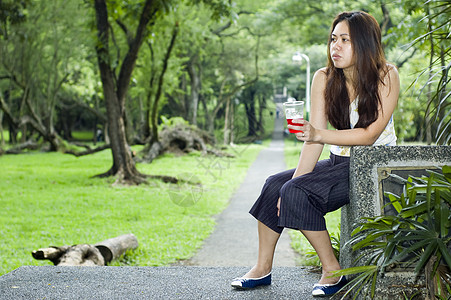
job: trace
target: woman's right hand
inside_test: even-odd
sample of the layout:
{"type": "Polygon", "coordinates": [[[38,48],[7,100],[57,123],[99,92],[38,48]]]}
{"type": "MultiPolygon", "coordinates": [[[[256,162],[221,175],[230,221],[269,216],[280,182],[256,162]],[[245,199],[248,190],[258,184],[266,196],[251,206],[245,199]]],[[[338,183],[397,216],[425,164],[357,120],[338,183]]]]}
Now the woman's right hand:
{"type": "Polygon", "coordinates": [[[279,196],[277,204],[277,215],[279,218],[280,212],[280,205],[281,199],[279,196]]]}
{"type": "Polygon", "coordinates": [[[311,123],[306,120],[302,119],[295,119],[292,121],[293,125],[288,125],[288,129],[289,128],[300,132],[295,133],[295,135],[298,140],[305,142],[319,142],[316,140],[320,137],[317,136],[317,132],[315,128],[311,123]]]}

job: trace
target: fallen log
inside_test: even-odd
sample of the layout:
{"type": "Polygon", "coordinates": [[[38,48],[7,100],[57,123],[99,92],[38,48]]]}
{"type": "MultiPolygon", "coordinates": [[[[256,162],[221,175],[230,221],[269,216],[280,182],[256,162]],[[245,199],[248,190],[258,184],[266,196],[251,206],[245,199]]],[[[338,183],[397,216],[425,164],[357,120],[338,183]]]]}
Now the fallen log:
{"type": "Polygon", "coordinates": [[[105,265],[113,260],[117,259],[128,250],[132,250],[138,248],[138,242],[136,237],[132,234],[126,234],[114,238],[108,239],[99,243],[95,244],[95,246],[101,253],[105,260],[105,265]]]}
{"type": "Polygon", "coordinates": [[[24,150],[35,150],[39,149],[39,144],[31,140],[27,140],[27,141],[21,144],[17,145],[12,148],[9,149],[4,152],[6,154],[19,154],[23,153],[24,150]]]}
{"type": "Polygon", "coordinates": [[[49,260],[56,265],[59,263],[59,260],[62,255],[66,252],[67,252],[70,247],[71,246],[64,246],[58,247],[52,246],[48,248],[43,248],[36,250],[32,251],[32,255],[35,259],[40,260],[49,260]]]}
{"type": "Polygon", "coordinates": [[[63,254],[59,261],[58,266],[105,266],[105,261],[99,250],[95,247],[91,245],[87,244],[82,244],[80,245],[76,245],[69,248],[68,251],[63,254]]]}
{"type": "Polygon", "coordinates": [[[105,261],[100,251],[94,246],[87,244],[77,244],[79,245],[57,247],[53,246],[49,248],[45,248],[36,250],[32,252],[32,256],[36,259],[41,260],[49,259],[54,265],[61,266],[101,266],[105,265],[105,261]]]}
{"type": "Polygon", "coordinates": [[[61,266],[102,266],[106,265],[113,260],[117,259],[128,250],[132,250],[138,248],[138,242],[136,238],[133,234],[126,234],[103,241],[94,245],[86,244],[79,244],[71,246],[61,246],[59,247],[53,246],[32,251],[32,256],[38,260],[50,260],[54,265],[61,266]]]}

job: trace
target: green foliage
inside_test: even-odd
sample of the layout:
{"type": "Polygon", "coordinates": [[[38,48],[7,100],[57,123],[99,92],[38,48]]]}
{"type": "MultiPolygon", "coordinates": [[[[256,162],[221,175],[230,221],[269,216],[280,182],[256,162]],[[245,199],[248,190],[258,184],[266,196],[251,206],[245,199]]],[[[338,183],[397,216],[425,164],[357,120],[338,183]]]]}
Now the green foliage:
{"type": "Polygon", "coordinates": [[[0,36],[8,40],[8,26],[20,23],[26,21],[26,7],[30,0],[23,0],[19,1],[15,0],[2,0],[0,3],[0,36]]]}
{"type": "Polygon", "coordinates": [[[176,117],[170,118],[169,119],[164,116],[162,116],[161,119],[161,128],[158,129],[161,130],[162,130],[164,126],[171,127],[179,125],[187,125],[189,124],[187,121],[180,117],[176,117]]]}
{"type": "MultiPolygon", "coordinates": [[[[316,70],[324,66],[326,61],[326,42],[332,19],[339,11],[363,9],[375,16],[384,31],[384,42],[388,60],[399,67],[402,85],[398,108],[395,114],[395,125],[400,141],[422,140],[426,131],[423,119],[428,118],[433,125],[432,132],[438,142],[447,144],[451,117],[449,113],[449,50],[449,1],[435,0],[424,3],[416,1],[320,1],[292,0],[256,2],[252,0],[227,1],[219,0],[159,1],[152,1],[158,11],[148,28],[148,33],[139,52],[127,97],[126,110],[129,141],[144,128],[145,115],[152,105],[151,100],[158,86],[157,82],[173,27],[178,23],[180,32],[171,55],[162,88],[164,92],[158,106],[159,116],[181,117],[212,133],[223,129],[226,99],[240,99],[239,107],[258,102],[244,93],[245,83],[256,77],[255,59],[258,55],[258,85],[269,91],[286,87],[289,95],[301,99],[306,94],[305,64],[293,65],[291,58],[295,51],[300,51],[310,56],[312,76],[316,70]],[[431,51],[430,40],[434,43],[432,78],[427,70],[431,51]],[[197,87],[191,83],[198,80],[199,103],[192,102],[197,87]],[[196,108],[197,121],[192,119],[196,108]]],[[[0,16],[2,37],[1,41],[0,89],[14,117],[33,116],[22,100],[29,93],[32,107],[43,125],[52,122],[57,132],[63,136],[63,126],[78,126],[88,130],[105,121],[106,110],[95,55],[95,19],[92,1],[86,1],[81,5],[76,1],[7,0],[1,2],[2,7],[0,16]]],[[[111,27],[109,57],[117,79],[131,37],[135,32],[144,1],[140,0],[107,1],[111,27]]]]}
{"type": "MultiPolygon", "coordinates": [[[[83,243],[94,243],[123,234],[132,233],[136,235],[140,246],[113,265],[154,266],[167,265],[177,260],[190,258],[214,228],[216,215],[225,208],[233,192],[242,181],[248,168],[263,147],[259,145],[238,145],[229,151],[237,157],[224,162],[222,170],[206,170],[198,163],[202,159],[205,166],[213,158],[201,156],[197,151],[185,156],[166,155],[157,159],[151,164],[137,164],[138,168],[141,172],[152,175],[166,175],[176,177],[183,173],[192,173],[202,182],[202,193],[195,205],[188,207],[177,206],[172,200],[169,192],[175,185],[153,179],[148,185],[134,186],[113,185],[114,179],[89,178],[110,165],[110,153],[106,151],[78,158],[60,153],[31,153],[18,156],[6,155],[0,157],[0,231],[2,242],[0,246],[0,274],[2,275],[24,265],[47,265],[52,263],[45,261],[37,261],[32,258],[31,251],[53,245],[59,246],[83,243]]],[[[191,195],[190,185],[181,185],[177,187],[179,195],[191,195]]]]}
{"type": "Polygon", "coordinates": [[[430,69],[434,69],[438,82],[437,87],[433,95],[428,102],[428,106],[430,113],[430,125],[437,125],[437,130],[435,136],[436,142],[440,144],[451,144],[451,94],[449,90],[449,86],[451,81],[450,71],[451,67],[451,39],[450,35],[451,27],[451,5],[450,1],[438,0],[434,1],[430,1],[426,16],[429,21],[429,30],[427,34],[420,38],[430,40],[433,48],[435,46],[436,57],[431,57],[430,69]]]}
{"type": "MultiPolygon", "coordinates": [[[[391,203],[398,213],[394,216],[385,215],[369,218],[365,216],[353,231],[350,243],[354,251],[359,251],[360,255],[357,263],[363,266],[346,269],[336,274],[360,274],[349,284],[350,288],[347,293],[354,292],[356,298],[364,286],[370,284],[370,289],[365,290],[370,292],[373,299],[375,291],[375,281],[378,275],[383,273],[394,265],[404,268],[413,266],[416,273],[426,272],[428,264],[432,265],[431,273],[424,275],[436,278],[437,282],[442,281],[442,286],[450,285],[449,279],[437,270],[444,267],[448,269],[448,275],[451,268],[451,166],[444,166],[441,174],[434,171],[429,171],[429,177],[410,177],[406,180],[399,178],[405,182],[404,192],[400,195],[387,194],[391,203]]],[[[441,289],[441,296],[446,295],[446,290],[441,289]]],[[[428,286],[429,291],[435,287],[428,286]]]]}
{"type": "Polygon", "coordinates": [[[190,0],[195,4],[203,3],[211,9],[213,13],[212,15],[214,19],[218,19],[221,17],[227,17],[231,15],[232,14],[233,16],[233,12],[231,11],[232,5],[233,4],[229,1],[221,0],[190,0]]]}
{"type": "MultiPolygon", "coordinates": [[[[451,26],[449,21],[451,17],[451,3],[446,0],[433,0],[420,3],[413,1],[402,2],[402,6],[406,14],[405,18],[395,27],[391,28],[387,37],[391,40],[391,44],[395,41],[405,49],[406,53],[420,51],[424,56],[420,70],[416,73],[417,77],[411,81],[411,87],[416,96],[416,100],[420,103],[423,111],[422,122],[417,124],[417,128],[426,127],[419,138],[426,138],[428,143],[434,142],[443,145],[451,143],[451,117],[450,113],[451,99],[448,88],[450,82],[451,52],[450,34],[451,26]]],[[[411,62],[415,63],[415,59],[411,62]]]]}

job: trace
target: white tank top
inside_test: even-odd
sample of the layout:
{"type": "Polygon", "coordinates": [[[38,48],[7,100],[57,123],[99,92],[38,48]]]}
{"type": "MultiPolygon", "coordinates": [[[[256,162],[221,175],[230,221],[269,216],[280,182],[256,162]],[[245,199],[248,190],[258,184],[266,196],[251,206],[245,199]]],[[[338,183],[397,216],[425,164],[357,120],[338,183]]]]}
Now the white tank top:
{"type": "MultiPolygon", "coordinates": [[[[383,145],[388,146],[392,146],[396,145],[396,141],[397,139],[394,128],[393,115],[392,115],[385,129],[378,138],[372,146],[379,146],[383,145]]],[[[350,106],[350,124],[352,129],[357,123],[359,118],[358,109],[358,99],[355,99],[350,106]]],[[[333,154],[340,156],[350,156],[350,146],[343,146],[331,145],[330,150],[333,154]]]]}

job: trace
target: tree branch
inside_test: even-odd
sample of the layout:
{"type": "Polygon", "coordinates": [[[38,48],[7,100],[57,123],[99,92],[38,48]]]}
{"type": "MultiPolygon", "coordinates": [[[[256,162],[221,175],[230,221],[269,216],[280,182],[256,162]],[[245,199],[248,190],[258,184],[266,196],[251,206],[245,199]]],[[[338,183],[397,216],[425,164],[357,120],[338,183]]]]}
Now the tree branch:
{"type": "Polygon", "coordinates": [[[255,58],[255,64],[256,74],[255,78],[242,84],[237,86],[224,96],[222,98],[217,104],[213,111],[214,113],[214,117],[219,110],[219,109],[229,97],[233,95],[239,91],[240,89],[252,84],[258,81],[259,75],[258,60],[259,56],[258,56],[260,40],[260,36],[258,34],[257,37],[257,42],[255,58]]]}
{"type": "Polygon", "coordinates": [[[384,2],[382,1],[380,1],[381,10],[383,14],[383,20],[381,26],[381,30],[383,34],[387,32],[393,25],[389,12],[384,2]]]}
{"type": "Polygon", "coordinates": [[[18,123],[19,127],[24,125],[29,124],[44,137],[46,136],[46,132],[43,126],[36,121],[31,117],[27,115],[26,115],[22,117],[21,118],[19,124],[18,123]]]}
{"type": "Polygon", "coordinates": [[[121,53],[120,48],[117,43],[115,36],[113,27],[109,24],[108,26],[111,33],[111,39],[116,50],[116,63],[114,63],[114,67],[112,69],[113,80],[116,86],[117,81],[116,70],[116,69],[119,64],[120,59],[121,57],[121,53]]]}
{"type": "Polygon", "coordinates": [[[75,101],[75,105],[77,105],[85,109],[86,109],[92,113],[97,117],[101,120],[100,121],[104,123],[107,122],[107,117],[103,114],[97,110],[91,107],[85,103],[77,101],[75,101]]]}
{"type": "Polygon", "coordinates": [[[11,112],[6,102],[4,100],[3,95],[0,91],[0,110],[2,110],[5,114],[5,116],[9,123],[13,125],[16,129],[18,126],[18,122],[14,117],[11,112]]]}
{"type": "Polygon", "coordinates": [[[26,85],[18,80],[16,75],[14,74],[13,70],[10,69],[9,66],[6,65],[4,61],[3,60],[3,65],[6,71],[7,70],[10,75],[4,75],[4,78],[1,79],[5,79],[8,78],[10,79],[18,86],[25,91],[26,85]]]}
{"type": "Polygon", "coordinates": [[[20,154],[26,149],[33,150],[37,150],[39,147],[39,145],[35,142],[31,140],[29,140],[24,143],[17,145],[16,146],[5,151],[3,152],[6,154],[20,154]]]}
{"type": "Polygon", "coordinates": [[[111,148],[111,145],[109,144],[104,144],[104,145],[97,147],[93,149],[89,148],[87,150],[78,152],[71,150],[67,150],[63,153],[70,154],[71,154],[77,157],[83,156],[96,153],[104,150],[107,149],[111,148]]]}
{"type": "Polygon", "coordinates": [[[121,20],[117,19],[116,18],[116,23],[122,30],[125,34],[129,47],[131,47],[131,46],[133,39],[132,33],[130,32],[126,26],[121,20]]]}
{"type": "Polygon", "coordinates": [[[178,23],[176,23],[173,30],[171,40],[166,53],[165,57],[163,61],[163,65],[162,70],[159,77],[158,84],[157,92],[156,92],[154,104],[152,108],[152,114],[151,118],[152,126],[152,139],[151,143],[158,141],[158,134],[157,130],[158,126],[157,123],[157,119],[158,103],[161,96],[164,76],[167,69],[168,63],[172,50],[174,46],[177,35],[179,31],[179,27],[178,23]]]}
{"type": "Polygon", "coordinates": [[[131,76],[134,67],[136,62],[139,49],[144,39],[147,25],[150,21],[156,14],[157,10],[152,0],[147,0],[143,8],[140,19],[139,24],[137,28],[136,33],[122,64],[118,79],[117,96],[120,102],[121,108],[123,107],[126,93],[128,89],[131,76]]]}
{"type": "Polygon", "coordinates": [[[403,60],[399,62],[396,62],[397,69],[398,68],[400,68],[408,61],[414,56],[417,51],[418,48],[414,48],[414,49],[408,57],[407,57],[403,60]]]}
{"type": "Polygon", "coordinates": [[[111,82],[112,85],[114,81],[111,75],[112,73],[109,52],[109,29],[108,16],[106,4],[104,0],[95,0],[96,22],[98,33],[98,40],[96,46],[96,50],[98,61],[101,78],[103,83],[112,81],[111,82]]]}
{"type": "Polygon", "coordinates": [[[46,135],[46,130],[44,126],[41,122],[41,120],[36,113],[31,104],[29,96],[28,98],[29,91],[28,87],[25,91],[24,96],[25,102],[28,109],[31,115],[31,118],[27,116],[22,117],[20,126],[21,125],[25,123],[31,123],[34,128],[43,136],[45,137],[46,135]]]}
{"type": "MultiPolygon", "coordinates": [[[[231,21],[228,21],[226,24],[216,29],[211,31],[212,33],[216,35],[221,36],[221,34],[220,33],[231,27],[232,23],[231,21]]],[[[254,14],[254,12],[246,11],[241,11],[237,13],[237,15],[246,14],[251,15],[249,14],[254,14]]]]}

